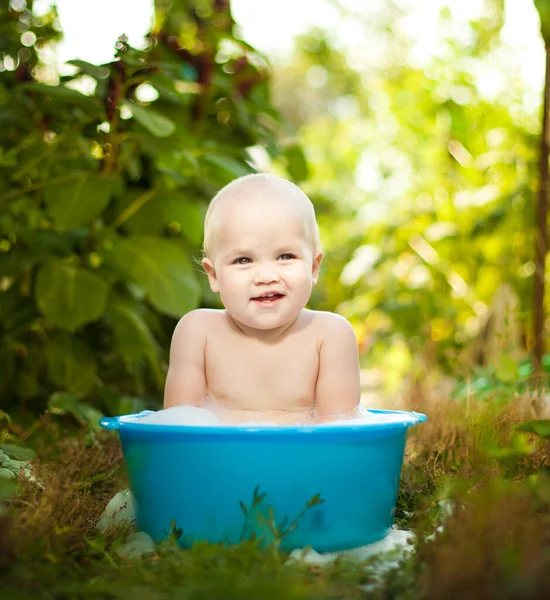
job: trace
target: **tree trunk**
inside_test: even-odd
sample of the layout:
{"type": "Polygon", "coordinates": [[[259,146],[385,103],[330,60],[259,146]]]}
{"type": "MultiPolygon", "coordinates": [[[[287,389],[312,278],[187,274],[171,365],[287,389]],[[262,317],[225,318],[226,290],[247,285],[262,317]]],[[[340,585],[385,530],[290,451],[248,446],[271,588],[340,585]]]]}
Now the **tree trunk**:
{"type": "Polygon", "coordinates": [[[549,135],[550,77],[550,44],[545,45],[546,56],[545,80],[542,129],[540,147],[539,182],[539,190],[536,214],[535,245],[534,309],[534,350],[533,354],[535,373],[540,375],[542,359],[544,352],[545,313],[544,308],[545,284],[545,260],[548,249],[548,226],[547,222],[549,179],[549,135]]]}

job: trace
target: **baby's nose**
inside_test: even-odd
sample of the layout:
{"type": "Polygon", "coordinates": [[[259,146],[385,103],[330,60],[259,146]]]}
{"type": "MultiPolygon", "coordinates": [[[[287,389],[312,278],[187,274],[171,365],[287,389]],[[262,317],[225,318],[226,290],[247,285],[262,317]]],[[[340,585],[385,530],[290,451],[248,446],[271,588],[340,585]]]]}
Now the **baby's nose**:
{"type": "Polygon", "coordinates": [[[257,270],[254,276],[254,283],[258,284],[262,283],[263,284],[275,282],[279,281],[279,276],[275,269],[267,265],[261,265],[257,270]]]}

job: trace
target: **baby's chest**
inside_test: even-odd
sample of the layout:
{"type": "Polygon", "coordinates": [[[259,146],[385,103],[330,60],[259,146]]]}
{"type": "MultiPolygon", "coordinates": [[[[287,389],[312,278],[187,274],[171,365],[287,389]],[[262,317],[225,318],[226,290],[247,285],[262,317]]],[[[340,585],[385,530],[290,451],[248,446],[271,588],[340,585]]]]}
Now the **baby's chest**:
{"type": "Polygon", "coordinates": [[[234,395],[237,390],[260,390],[264,393],[269,389],[274,395],[309,396],[313,393],[318,374],[319,364],[319,357],[316,341],[304,339],[299,343],[289,343],[273,346],[265,346],[235,342],[226,344],[208,345],[206,355],[206,368],[209,387],[217,388],[221,392],[234,395]]]}

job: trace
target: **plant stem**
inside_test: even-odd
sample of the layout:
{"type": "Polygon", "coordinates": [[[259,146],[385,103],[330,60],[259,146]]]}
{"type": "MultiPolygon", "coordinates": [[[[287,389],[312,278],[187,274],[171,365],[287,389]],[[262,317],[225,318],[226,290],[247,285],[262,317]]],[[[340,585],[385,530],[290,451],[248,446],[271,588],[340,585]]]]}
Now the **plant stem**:
{"type": "Polygon", "coordinates": [[[78,173],[74,173],[70,175],[66,175],[44,181],[37,182],[24,187],[11,190],[0,196],[0,203],[17,197],[25,194],[30,191],[34,191],[69,181],[77,180],[88,176],[88,174],[80,172],[78,173]]]}
{"type": "Polygon", "coordinates": [[[145,192],[139,196],[136,200],[120,213],[116,219],[109,225],[107,229],[111,231],[115,230],[119,227],[128,219],[135,214],[138,210],[155,196],[157,191],[156,189],[152,189],[145,192]]]}
{"type": "Polygon", "coordinates": [[[534,303],[534,320],[533,324],[534,344],[533,358],[535,374],[540,376],[542,369],[542,359],[544,352],[544,339],[545,317],[544,305],[545,287],[545,261],[548,250],[548,226],[547,222],[548,204],[548,191],[550,186],[549,173],[549,134],[550,82],[550,44],[545,44],[545,51],[546,58],[544,95],[543,104],[543,116],[540,146],[539,181],[539,191],[536,212],[535,247],[534,303]]]}

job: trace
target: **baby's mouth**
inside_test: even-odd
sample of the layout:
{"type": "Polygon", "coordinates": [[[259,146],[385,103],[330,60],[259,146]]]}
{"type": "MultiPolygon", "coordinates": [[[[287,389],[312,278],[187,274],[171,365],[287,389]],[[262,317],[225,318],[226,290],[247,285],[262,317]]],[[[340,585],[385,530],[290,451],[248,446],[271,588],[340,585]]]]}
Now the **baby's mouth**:
{"type": "Polygon", "coordinates": [[[268,293],[266,294],[260,295],[256,297],[251,298],[252,301],[257,302],[264,304],[271,304],[284,297],[282,294],[276,293],[268,293]]]}

